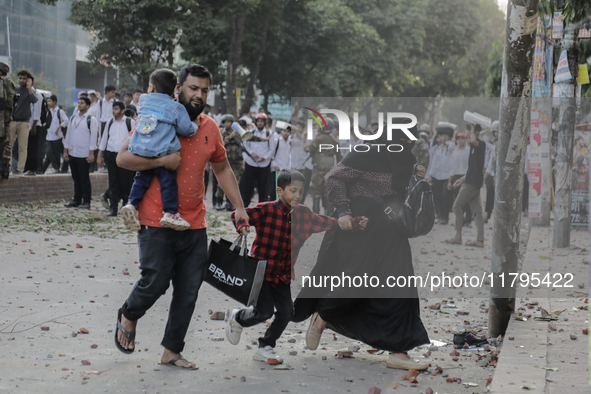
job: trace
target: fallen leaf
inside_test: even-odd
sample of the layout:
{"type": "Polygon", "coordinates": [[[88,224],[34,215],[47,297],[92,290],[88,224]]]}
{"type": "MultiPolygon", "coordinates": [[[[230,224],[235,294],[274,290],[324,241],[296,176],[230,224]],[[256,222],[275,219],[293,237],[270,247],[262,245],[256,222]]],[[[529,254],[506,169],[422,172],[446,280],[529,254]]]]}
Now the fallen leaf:
{"type": "Polygon", "coordinates": [[[89,331],[85,328],[80,328],[79,331],[79,333],[85,334],[89,334],[89,331]]]}
{"type": "Polygon", "coordinates": [[[76,248],[83,248],[83,246],[81,244],[77,243],[76,244],[76,248]]]}

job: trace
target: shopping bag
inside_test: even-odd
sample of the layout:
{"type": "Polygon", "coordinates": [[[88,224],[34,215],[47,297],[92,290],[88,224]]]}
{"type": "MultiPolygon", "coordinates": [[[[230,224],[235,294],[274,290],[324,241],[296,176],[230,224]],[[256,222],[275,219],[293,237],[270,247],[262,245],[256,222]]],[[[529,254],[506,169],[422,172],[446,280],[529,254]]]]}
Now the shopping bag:
{"type": "Polygon", "coordinates": [[[263,283],[266,267],[266,260],[260,261],[252,257],[248,256],[247,241],[247,235],[241,235],[232,243],[221,238],[219,241],[211,241],[208,253],[208,262],[204,280],[215,288],[237,301],[247,306],[255,306],[263,283]]]}

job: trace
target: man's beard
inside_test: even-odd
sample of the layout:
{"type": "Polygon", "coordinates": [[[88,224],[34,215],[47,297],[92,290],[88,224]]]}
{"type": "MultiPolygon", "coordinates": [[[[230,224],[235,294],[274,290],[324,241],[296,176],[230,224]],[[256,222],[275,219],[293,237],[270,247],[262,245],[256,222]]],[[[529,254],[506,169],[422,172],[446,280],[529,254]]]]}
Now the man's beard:
{"type": "Polygon", "coordinates": [[[179,101],[186,109],[188,113],[191,120],[193,121],[197,118],[199,114],[201,114],[205,106],[205,103],[199,106],[195,106],[191,104],[191,102],[187,100],[184,94],[181,89],[181,91],[179,94],[179,101]]]}

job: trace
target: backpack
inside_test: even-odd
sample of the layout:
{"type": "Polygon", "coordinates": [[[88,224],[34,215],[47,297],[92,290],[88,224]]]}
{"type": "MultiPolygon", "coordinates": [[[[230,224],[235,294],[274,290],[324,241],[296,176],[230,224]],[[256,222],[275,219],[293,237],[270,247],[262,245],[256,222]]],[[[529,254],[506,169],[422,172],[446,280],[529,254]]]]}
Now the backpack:
{"type": "Polygon", "coordinates": [[[41,95],[42,98],[41,109],[40,121],[40,125],[44,127],[49,127],[50,124],[51,126],[52,118],[52,114],[50,109],[45,98],[41,95]]]}
{"type": "MultiPolygon", "coordinates": [[[[110,137],[110,129],[114,121],[114,118],[112,118],[109,122],[105,129],[107,136],[106,146],[108,146],[108,142],[110,137]]],[[[131,126],[131,118],[127,117],[126,118],[126,125],[129,133],[130,132],[131,132],[132,127],[131,126]]]]}
{"type": "Polygon", "coordinates": [[[399,231],[409,238],[412,238],[427,234],[432,230],[435,219],[435,210],[432,192],[430,184],[425,180],[413,174],[408,185],[406,195],[402,203],[393,207],[386,205],[382,198],[373,191],[365,181],[359,181],[360,185],[376,200],[384,207],[384,212],[389,219],[396,224],[399,231]]]}
{"type": "MultiPolygon", "coordinates": [[[[60,125],[62,122],[60,114],[62,110],[58,107],[57,116],[57,118],[60,125]]],[[[62,132],[65,138],[67,131],[67,125],[66,127],[62,127],[62,132]]],[[[89,127],[90,129],[90,126],[89,127]]]]}

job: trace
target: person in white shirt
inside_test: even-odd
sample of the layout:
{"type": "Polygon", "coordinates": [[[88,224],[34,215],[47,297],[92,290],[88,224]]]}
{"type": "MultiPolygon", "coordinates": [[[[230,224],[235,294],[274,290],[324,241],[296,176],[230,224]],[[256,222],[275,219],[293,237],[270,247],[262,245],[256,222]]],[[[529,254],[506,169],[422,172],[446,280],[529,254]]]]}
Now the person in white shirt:
{"type": "Polygon", "coordinates": [[[69,120],[65,112],[57,106],[57,95],[53,95],[47,99],[47,103],[51,111],[52,116],[51,123],[47,129],[46,140],[46,154],[41,167],[42,172],[44,174],[50,164],[51,164],[54,170],[48,174],[55,174],[60,173],[60,162],[63,151],[63,130],[69,125],[69,120]]]}
{"type": "Polygon", "coordinates": [[[268,183],[268,201],[273,201],[277,199],[276,190],[276,178],[280,170],[287,170],[291,169],[291,143],[290,138],[292,125],[281,121],[276,123],[276,128],[279,133],[274,133],[271,144],[274,152],[272,157],[271,168],[271,174],[268,183]]]}
{"type": "Polygon", "coordinates": [[[435,203],[436,213],[440,224],[444,225],[448,223],[450,207],[449,198],[449,192],[447,189],[448,180],[450,176],[451,164],[451,158],[455,145],[450,139],[453,129],[446,129],[442,131],[437,130],[441,136],[439,138],[439,143],[434,150],[430,158],[429,167],[425,176],[432,185],[433,197],[435,203]]]}
{"type": "Polygon", "coordinates": [[[253,135],[264,139],[264,141],[248,141],[243,143],[245,150],[243,157],[245,160],[245,167],[240,180],[240,190],[245,208],[250,204],[256,186],[259,196],[259,203],[267,201],[266,189],[268,180],[270,173],[270,164],[273,151],[269,139],[271,135],[265,127],[267,116],[264,114],[258,114],[255,118],[256,128],[252,130],[253,135]]]}
{"type": "Polygon", "coordinates": [[[82,209],[90,209],[91,193],[91,184],[89,175],[90,169],[90,164],[95,161],[95,151],[97,147],[98,123],[96,119],[87,113],[91,103],[87,97],[79,98],[78,105],[79,113],[71,118],[68,132],[65,139],[63,156],[65,161],[69,162],[74,183],[74,197],[72,201],[64,206],[67,207],[78,207],[82,209]]]}
{"type": "Polygon", "coordinates": [[[109,187],[105,193],[101,196],[103,205],[110,210],[108,216],[117,217],[118,203],[122,199],[124,207],[127,204],[129,195],[134,181],[135,171],[128,170],[120,167],[116,164],[116,157],[123,143],[129,136],[135,125],[135,120],[124,116],[125,106],[123,102],[115,102],[112,109],[113,117],[107,124],[100,142],[97,160],[99,166],[106,164],[108,172],[109,187]]]}
{"type": "Polygon", "coordinates": [[[133,98],[131,104],[137,109],[135,110],[139,110],[140,104],[139,100],[141,95],[144,92],[140,89],[136,89],[133,94],[133,98]]]}
{"type": "MultiPolygon", "coordinates": [[[[98,136],[99,140],[101,139],[106,125],[113,117],[112,108],[115,101],[116,94],[116,90],[115,86],[111,85],[107,85],[105,88],[105,97],[98,102],[96,117],[99,123],[99,127],[100,127],[98,136]]],[[[92,173],[98,169],[98,161],[92,164],[90,170],[92,173]]],[[[96,156],[98,156],[98,149],[95,153],[96,156]]],[[[106,170],[102,169],[101,172],[106,172],[106,170]]]]}
{"type": "MultiPolygon", "coordinates": [[[[87,113],[92,116],[96,118],[97,118],[98,107],[99,105],[99,101],[101,98],[99,93],[92,91],[92,92],[88,94],[88,97],[91,101],[91,105],[87,113]]],[[[73,114],[77,114],[77,109],[76,107],[73,114]]]]}
{"type": "Polygon", "coordinates": [[[100,132],[101,138],[104,131],[106,125],[113,117],[112,109],[115,98],[116,90],[115,86],[111,85],[107,85],[105,88],[105,97],[99,101],[97,112],[97,118],[100,123],[100,132]]]}
{"type": "Polygon", "coordinates": [[[41,123],[42,105],[44,98],[40,92],[34,88],[35,80],[33,76],[31,76],[33,92],[37,98],[36,102],[30,104],[31,108],[31,119],[29,120],[30,128],[28,139],[27,152],[24,171],[23,175],[30,176],[34,176],[40,168],[40,165],[43,159],[43,154],[45,147],[45,133],[46,131],[41,123]]]}
{"type": "MultiPolygon", "coordinates": [[[[457,133],[455,138],[456,146],[451,156],[451,167],[450,176],[447,185],[447,189],[452,195],[450,199],[450,206],[452,206],[459,192],[459,188],[453,188],[453,184],[459,179],[465,175],[468,169],[469,158],[470,154],[470,149],[466,144],[466,137],[465,133],[457,133]]],[[[471,228],[471,220],[472,216],[469,204],[466,204],[464,208],[464,226],[471,228]]]]}

